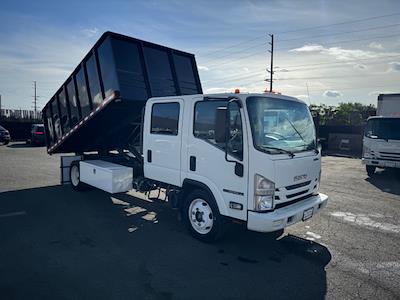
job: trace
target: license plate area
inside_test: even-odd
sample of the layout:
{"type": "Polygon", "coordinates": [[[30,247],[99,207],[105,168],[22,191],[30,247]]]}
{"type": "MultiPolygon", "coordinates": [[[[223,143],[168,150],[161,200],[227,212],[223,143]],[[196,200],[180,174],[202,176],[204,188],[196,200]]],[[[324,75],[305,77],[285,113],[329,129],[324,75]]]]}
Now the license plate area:
{"type": "Polygon", "coordinates": [[[310,208],[304,211],[303,214],[302,220],[305,221],[309,219],[313,216],[313,212],[314,208],[312,208],[314,207],[310,208]]]}

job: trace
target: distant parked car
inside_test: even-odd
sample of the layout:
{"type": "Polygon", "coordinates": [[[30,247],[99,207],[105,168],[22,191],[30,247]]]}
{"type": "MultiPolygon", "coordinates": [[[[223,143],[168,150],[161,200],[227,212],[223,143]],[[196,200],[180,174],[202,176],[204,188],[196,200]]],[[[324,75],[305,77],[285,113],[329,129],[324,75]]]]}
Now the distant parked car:
{"type": "Polygon", "coordinates": [[[45,143],[45,138],[44,125],[42,124],[33,124],[31,128],[31,131],[30,140],[27,141],[28,144],[29,142],[33,145],[44,145],[45,143]]]}
{"type": "Polygon", "coordinates": [[[4,127],[0,126],[0,143],[2,143],[6,145],[9,143],[11,138],[8,129],[7,131],[4,127]]]}

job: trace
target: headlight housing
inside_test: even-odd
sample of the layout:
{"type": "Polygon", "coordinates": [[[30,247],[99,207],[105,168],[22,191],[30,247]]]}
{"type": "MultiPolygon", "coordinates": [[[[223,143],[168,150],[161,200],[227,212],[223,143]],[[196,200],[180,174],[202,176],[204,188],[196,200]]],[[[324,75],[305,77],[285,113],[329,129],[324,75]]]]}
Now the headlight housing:
{"type": "Polygon", "coordinates": [[[367,157],[374,156],[374,152],[371,150],[372,149],[364,145],[363,148],[363,157],[367,157]]]}
{"type": "Polygon", "coordinates": [[[275,183],[258,174],[255,174],[254,181],[255,184],[254,189],[254,211],[265,211],[272,210],[274,207],[275,187],[275,183]]]}
{"type": "Polygon", "coordinates": [[[321,177],[322,170],[320,170],[318,180],[317,178],[316,188],[314,190],[313,194],[316,195],[317,195],[320,187],[321,177]]]}

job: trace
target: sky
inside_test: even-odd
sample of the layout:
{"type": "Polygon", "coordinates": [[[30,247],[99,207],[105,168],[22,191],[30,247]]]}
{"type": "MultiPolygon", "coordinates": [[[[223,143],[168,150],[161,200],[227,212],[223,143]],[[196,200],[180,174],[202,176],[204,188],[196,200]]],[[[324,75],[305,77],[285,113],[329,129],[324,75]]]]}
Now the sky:
{"type": "Polygon", "coordinates": [[[218,1],[185,1],[181,0],[165,1],[101,1],[59,1],[55,0],[37,1],[2,0],[0,4],[0,93],[2,97],[2,108],[29,109],[33,107],[33,81],[37,81],[38,108],[42,108],[66,79],[104,31],[113,31],[195,54],[204,93],[231,92],[238,88],[243,92],[264,92],[270,84],[264,80],[269,76],[266,69],[270,67],[270,34],[274,34],[274,76],[273,89],[283,94],[297,97],[310,104],[336,105],[341,102],[360,102],[366,104],[375,104],[378,93],[400,93],[400,0],[363,1],[325,0],[269,1],[218,1]]]}

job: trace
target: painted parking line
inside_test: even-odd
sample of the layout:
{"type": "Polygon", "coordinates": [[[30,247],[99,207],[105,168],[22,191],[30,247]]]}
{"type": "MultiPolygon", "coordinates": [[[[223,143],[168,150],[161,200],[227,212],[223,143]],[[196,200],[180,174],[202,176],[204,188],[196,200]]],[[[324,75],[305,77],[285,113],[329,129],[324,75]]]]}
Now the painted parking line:
{"type": "Polygon", "coordinates": [[[15,212],[4,214],[0,214],[0,218],[12,217],[17,216],[26,215],[26,211],[17,211],[19,212],[15,212]]]}
{"type": "Polygon", "coordinates": [[[338,211],[330,213],[333,216],[339,218],[347,222],[350,222],[356,224],[360,226],[374,228],[389,232],[396,233],[400,233],[400,226],[398,225],[382,222],[375,221],[370,217],[376,217],[379,215],[370,214],[372,215],[360,214],[356,214],[349,212],[343,212],[338,211]]]}

